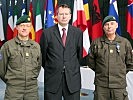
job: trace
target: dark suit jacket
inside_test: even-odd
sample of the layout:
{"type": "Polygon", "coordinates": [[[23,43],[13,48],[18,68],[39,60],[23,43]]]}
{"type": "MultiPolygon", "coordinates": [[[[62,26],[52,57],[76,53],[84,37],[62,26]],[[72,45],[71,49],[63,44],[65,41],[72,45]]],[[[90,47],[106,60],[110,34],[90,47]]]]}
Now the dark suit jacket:
{"type": "Polygon", "coordinates": [[[81,30],[69,24],[67,36],[66,45],[64,48],[63,45],[58,27],[58,25],[56,25],[52,27],[45,30],[41,37],[40,43],[41,47],[42,55],[42,66],[43,66],[45,71],[44,75],[44,79],[45,91],[50,91],[48,92],[56,93],[60,85],[62,77],[62,72],[65,65],[65,72],[67,84],[70,91],[72,93],[76,91],[79,91],[81,87],[81,83],[80,66],[80,62],[82,58],[83,38],[83,34],[81,30]]]}

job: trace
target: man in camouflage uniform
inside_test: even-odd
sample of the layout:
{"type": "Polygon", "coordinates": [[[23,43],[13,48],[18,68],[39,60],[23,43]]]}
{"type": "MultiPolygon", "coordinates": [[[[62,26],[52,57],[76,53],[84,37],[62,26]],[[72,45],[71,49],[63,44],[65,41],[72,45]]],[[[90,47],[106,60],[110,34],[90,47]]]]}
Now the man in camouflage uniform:
{"type": "Polygon", "coordinates": [[[39,100],[38,93],[37,78],[39,74],[41,66],[41,55],[40,48],[39,44],[30,39],[29,40],[29,35],[31,28],[31,21],[29,16],[27,15],[23,15],[25,16],[21,16],[16,23],[18,32],[18,35],[14,38],[8,41],[1,47],[0,56],[0,76],[2,80],[6,83],[5,100],[39,100]]]}
{"type": "Polygon", "coordinates": [[[127,39],[117,35],[116,30],[118,26],[118,24],[113,16],[107,16],[103,21],[103,29],[105,33],[103,36],[93,41],[90,48],[88,58],[89,58],[88,65],[91,69],[95,71],[95,82],[94,100],[128,100],[128,95],[126,89],[126,74],[129,70],[133,69],[133,51],[130,43],[127,39]]]}

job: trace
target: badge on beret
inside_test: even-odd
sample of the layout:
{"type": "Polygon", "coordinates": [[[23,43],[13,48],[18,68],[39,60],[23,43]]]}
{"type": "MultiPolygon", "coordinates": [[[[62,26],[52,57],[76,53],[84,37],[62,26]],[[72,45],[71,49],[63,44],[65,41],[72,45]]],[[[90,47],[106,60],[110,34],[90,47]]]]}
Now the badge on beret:
{"type": "Polygon", "coordinates": [[[30,18],[27,18],[28,21],[30,21],[30,18]]]}

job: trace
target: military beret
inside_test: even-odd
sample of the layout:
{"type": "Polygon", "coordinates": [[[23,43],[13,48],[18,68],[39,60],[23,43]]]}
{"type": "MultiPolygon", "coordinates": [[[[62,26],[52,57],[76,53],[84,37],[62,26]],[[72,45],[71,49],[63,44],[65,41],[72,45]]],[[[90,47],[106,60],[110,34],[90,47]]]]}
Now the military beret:
{"type": "Polygon", "coordinates": [[[24,15],[22,16],[17,20],[16,25],[18,25],[22,23],[26,23],[31,22],[31,20],[29,16],[28,15],[24,15]]]}
{"type": "Polygon", "coordinates": [[[105,23],[111,21],[116,21],[116,18],[113,16],[106,16],[103,21],[102,24],[103,27],[105,23]]]}

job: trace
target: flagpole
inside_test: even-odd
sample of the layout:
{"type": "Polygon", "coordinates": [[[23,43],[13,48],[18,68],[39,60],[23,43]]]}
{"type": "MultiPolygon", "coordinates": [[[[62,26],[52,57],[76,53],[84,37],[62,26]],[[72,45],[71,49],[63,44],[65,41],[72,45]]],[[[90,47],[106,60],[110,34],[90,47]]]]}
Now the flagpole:
{"type": "Polygon", "coordinates": [[[25,0],[23,0],[23,3],[25,3],[25,0]]]}
{"type": "Polygon", "coordinates": [[[1,10],[2,4],[0,0],[0,29],[1,27],[0,32],[0,47],[3,40],[5,40],[4,32],[3,25],[3,19],[1,10]]]}
{"type": "Polygon", "coordinates": [[[17,4],[17,0],[15,0],[15,6],[17,4]]]}
{"type": "Polygon", "coordinates": [[[10,1],[9,6],[11,6],[11,0],[10,1]]]}

